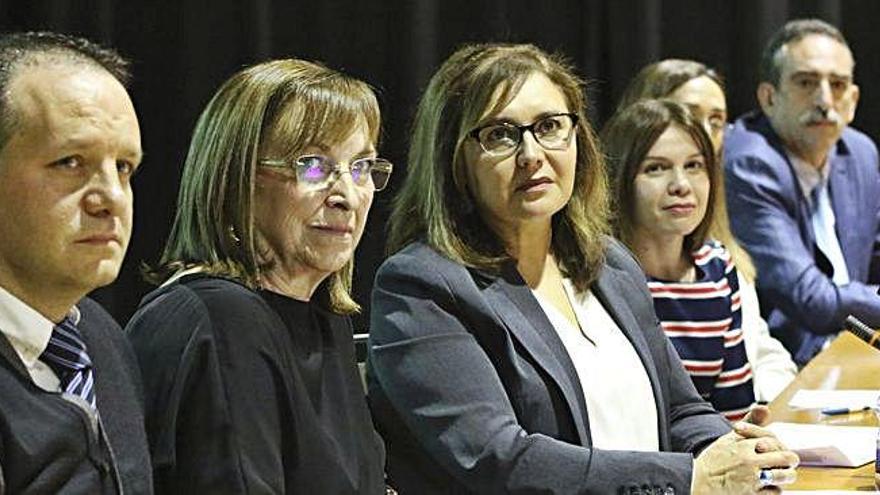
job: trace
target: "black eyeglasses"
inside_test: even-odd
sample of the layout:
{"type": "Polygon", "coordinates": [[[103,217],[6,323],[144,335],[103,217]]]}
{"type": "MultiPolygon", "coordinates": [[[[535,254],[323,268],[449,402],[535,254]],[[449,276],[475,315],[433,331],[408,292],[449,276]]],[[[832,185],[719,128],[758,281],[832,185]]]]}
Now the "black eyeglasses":
{"type": "Polygon", "coordinates": [[[468,136],[476,140],[485,152],[495,156],[507,155],[514,152],[520,146],[525,131],[530,131],[538,143],[545,149],[556,150],[566,149],[569,145],[578,121],[578,115],[570,113],[559,113],[546,116],[530,124],[524,125],[517,125],[506,122],[494,123],[476,128],[469,132],[468,136]]]}
{"type": "Polygon", "coordinates": [[[293,169],[298,182],[323,187],[331,184],[344,172],[349,172],[355,185],[364,188],[370,188],[375,191],[382,191],[386,186],[393,168],[392,162],[381,158],[360,158],[350,162],[347,169],[343,166],[343,162],[336,162],[330,158],[322,155],[303,155],[292,161],[276,159],[262,159],[258,161],[263,166],[293,169]]]}

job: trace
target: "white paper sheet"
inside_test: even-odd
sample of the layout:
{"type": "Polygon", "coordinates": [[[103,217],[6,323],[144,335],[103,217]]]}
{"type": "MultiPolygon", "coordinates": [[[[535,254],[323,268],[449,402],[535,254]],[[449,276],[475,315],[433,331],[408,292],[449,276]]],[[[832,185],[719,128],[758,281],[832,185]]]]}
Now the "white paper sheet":
{"type": "Polygon", "coordinates": [[[860,409],[864,407],[875,407],[877,404],[877,400],[880,395],[880,390],[865,390],[861,389],[841,390],[815,390],[803,389],[796,392],[789,402],[789,406],[793,408],[841,408],[860,409]]]}
{"type": "Polygon", "coordinates": [[[871,493],[880,493],[880,492],[876,491],[869,492],[867,491],[839,490],[783,490],[783,493],[787,493],[805,495],[803,494],[814,495],[838,495],[855,494],[859,494],[863,495],[871,493]]]}
{"type": "Polygon", "coordinates": [[[875,450],[878,427],[838,426],[776,422],[769,425],[768,429],[777,435],[786,447],[796,452],[800,457],[802,466],[813,466],[857,467],[874,461],[876,454],[875,450]]]}

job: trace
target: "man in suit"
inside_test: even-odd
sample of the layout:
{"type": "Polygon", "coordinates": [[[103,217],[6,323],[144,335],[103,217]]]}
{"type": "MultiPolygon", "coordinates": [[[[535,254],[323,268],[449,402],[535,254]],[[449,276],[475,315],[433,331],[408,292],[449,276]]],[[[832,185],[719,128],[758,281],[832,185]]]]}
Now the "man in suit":
{"type": "Polygon", "coordinates": [[[132,193],[130,180],[142,157],[138,120],[124,84],[127,80],[127,63],[115,53],[82,39],[49,33],[25,33],[0,36],[0,239],[0,387],[0,492],[17,493],[150,493],[152,488],[136,362],[118,325],[100,306],[85,297],[87,293],[116,279],[130,236],[132,220],[132,193]]]}
{"type": "Polygon", "coordinates": [[[792,20],[772,37],[763,53],[757,96],[761,109],[737,120],[724,145],[728,205],[734,232],[753,258],[758,270],[758,289],[764,314],[773,334],[785,344],[798,364],[804,365],[839,331],[846,316],[852,314],[875,326],[880,325],[880,302],[876,285],[880,277],[877,246],[880,206],[880,178],[876,145],[868,136],[848,126],[854,117],[860,89],[853,82],[854,59],[845,39],[836,28],[820,20],[792,20]]]}

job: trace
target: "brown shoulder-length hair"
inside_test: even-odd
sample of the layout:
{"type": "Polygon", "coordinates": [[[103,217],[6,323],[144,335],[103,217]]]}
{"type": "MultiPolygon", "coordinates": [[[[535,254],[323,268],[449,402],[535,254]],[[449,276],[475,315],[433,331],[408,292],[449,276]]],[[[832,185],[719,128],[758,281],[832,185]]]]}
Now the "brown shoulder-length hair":
{"type": "Polygon", "coordinates": [[[722,188],[721,173],[711,141],[702,124],[696,120],[686,107],[671,100],[661,99],[646,99],[637,102],[614,115],[603,130],[602,136],[609,165],[609,177],[612,189],[613,219],[615,233],[628,247],[633,248],[635,221],[635,200],[634,181],[642,162],[661,135],[672,125],[682,129],[692,138],[704,160],[710,183],[708,203],[705,215],[694,231],[685,236],[683,248],[688,253],[700,248],[708,239],[714,216],[724,198],[722,188]]]}
{"type": "Polygon", "coordinates": [[[529,76],[538,72],[551,80],[565,96],[569,111],[578,115],[576,134],[577,153],[574,192],[566,206],[553,216],[551,247],[566,274],[580,290],[586,289],[595,279],[605,256],[605,234],[609,231],[607,219],[607,192],[603,159],[594,133],[588,122],[583,84],[565,60],[557,55],[550,55],[532,45],[478,44],[462,47],[446,60],[432,78],[420,102],[414,123],[409,151],[407,176],[394,204],[390,219],[389,251],[394,252],[416,240],[422,240],[447,257],[467,266],[497,271],[510,257],[492,228],[473,210],[475,203],[467,181],[465,157],[462,148],[469,131],[504,108],[516,95],[529,76]]]}
{"type": "MultiPolygon", "coordinates": [[[[380,130],[380,114],[376,97],[370,86],[363,82],[318,64],[300,60],[286,59],[266,62],[241,70],[224,83],[210,101],[197,122],[183,170],[175,218],[158,267],[147,274],[155,282],[159,282],[184,269],[198,267],[209,273],[234,279],[250,287],[258,287],[261,273],[272,264],[259,250],[254,217],[254,187],[257,163],[269,145],[283,153],[279,158],[294,159],[310,144],[333,145],[342,142],[361,125],[366,125],[371,141],[377,143],[380,130]]],[[[323,282],[316,293],[318,301],[333,311],[342,314],[357,312],[359,307],[350,296],[353,263],[352,259],[323,282]]]]}
{"type": "MultiPolygon", "coordinates": [[[[714,82],[724,91],[725,87],[723,78],[718,72],[702,63],[696,61],[683,59],[667,59],[646,66],[636,75],[627,88],[618,105],[619,112],[641,99],[650,99],[667,98],[680,87],[689,81],[701,77],[707,77],[714,82]]],[[[717,187],[719,199],[716,205],[712,226],[710,228],[710,236],[719,241],[727,248],[740,274],[752,282],[755,278],[756,270],[750,256],[739,244],[731,232],[724,194],[724,179],[722,173],[719,177],[717,187]]],[[[723,164],[721,157],[716,157],[719,167],[723,164]]]]}

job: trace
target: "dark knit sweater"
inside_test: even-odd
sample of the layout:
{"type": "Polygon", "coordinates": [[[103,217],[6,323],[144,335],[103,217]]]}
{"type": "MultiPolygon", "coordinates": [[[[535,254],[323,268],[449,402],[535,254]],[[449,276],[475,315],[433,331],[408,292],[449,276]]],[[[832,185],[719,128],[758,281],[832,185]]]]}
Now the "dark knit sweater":
{"type": "Polygon", "coordinates": [[[81,405],[56,392],[45,391],[35,384],[9,342],[0,333],[0,464],[7,494],[135,494],[152,493],[150,462],[143,422],[143,408],[138,370],[131,350],[118,325],[97,303],[84,298],[78,305],[82,316],[78,327],[85,341],[94,367],[96,393],[100,422],[81,405]]]}
{"type": "Polygon", "coordinates": [[[243,493],[384,494],[384,447],[373,427],[356,367],[350,319],[322,309],[318,304],[301,302],[270,292],[256,292],[234,281],[195,273],[147,294],[126,328],[143,371],[147,416],[147,429],[154,462],[154,481],[157,494],[238,494],[243,493]]]}

